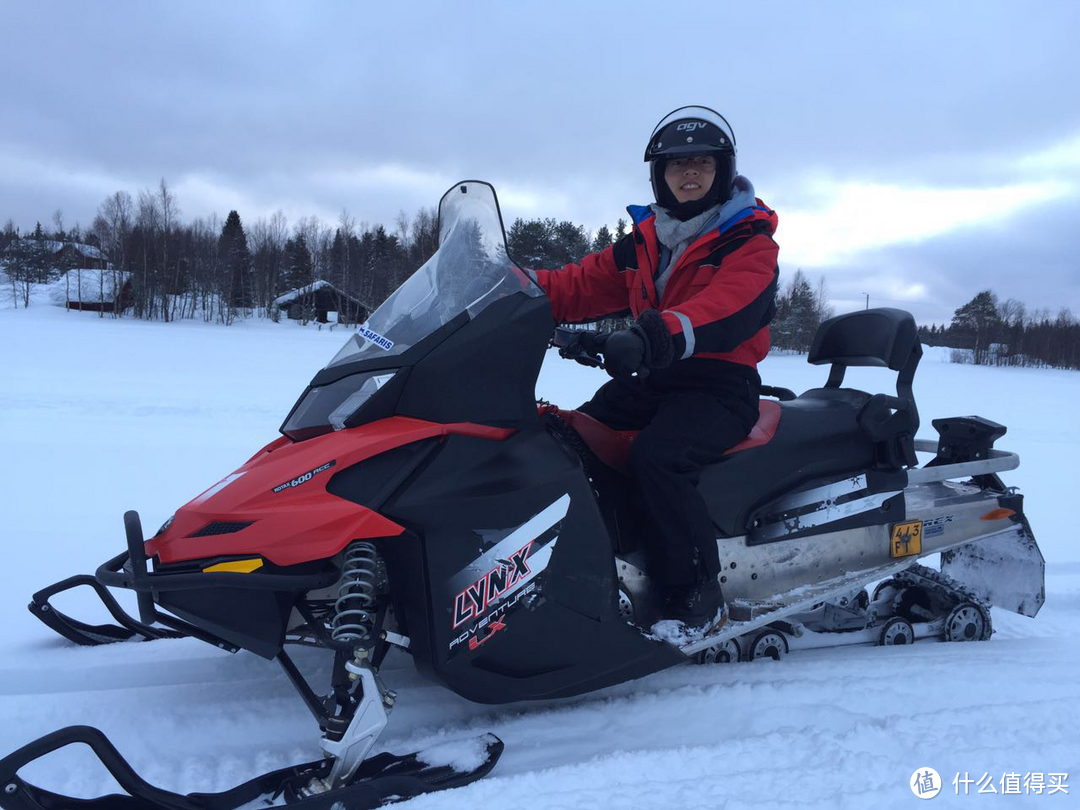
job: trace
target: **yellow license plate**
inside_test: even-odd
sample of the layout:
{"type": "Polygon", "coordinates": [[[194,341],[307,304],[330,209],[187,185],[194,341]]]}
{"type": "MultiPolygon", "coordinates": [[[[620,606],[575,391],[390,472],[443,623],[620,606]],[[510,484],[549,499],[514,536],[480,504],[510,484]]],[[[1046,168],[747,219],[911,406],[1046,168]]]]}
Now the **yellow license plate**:
{"type": "Polygon", "coordinates": [[[890,547],[891,557],[895,558],[909,556],[921,553],[922,526],[922,520],[913,520],[894,524],[891,534],[890,547]]]}

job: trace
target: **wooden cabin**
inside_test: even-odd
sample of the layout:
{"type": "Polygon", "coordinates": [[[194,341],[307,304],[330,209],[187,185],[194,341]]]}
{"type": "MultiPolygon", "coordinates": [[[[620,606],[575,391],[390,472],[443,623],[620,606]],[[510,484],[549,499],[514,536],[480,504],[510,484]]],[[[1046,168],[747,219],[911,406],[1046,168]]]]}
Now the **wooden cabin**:
{"type": "Polygon", "coordinates": [[[354,324],[365,322],[371,309],[355,296],[341,290],[326,280],[316,280],[310,284],[286,293],[276,298],[273,305],[290,319],[330,323],[354,324]]]}

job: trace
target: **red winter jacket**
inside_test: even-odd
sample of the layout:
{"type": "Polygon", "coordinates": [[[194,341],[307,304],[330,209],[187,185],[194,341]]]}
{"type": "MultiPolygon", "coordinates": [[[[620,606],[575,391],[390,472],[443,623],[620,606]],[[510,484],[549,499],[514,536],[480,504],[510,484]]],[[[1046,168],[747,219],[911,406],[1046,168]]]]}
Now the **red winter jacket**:
{"type": "Polygon", "coordinates": [[[632,231],[612,246],[558,270],[535,270],[536,280],[549,296],[556,321],[578,323],[629,310],[636,317],[648,309],[658,310],[671,337],[675,361],[691,357],[713,359],[755,368],[770,348],[768,323],[774,316],[778,274],[778,247],[772,238],[777,226],[777,215],[758,199],[755,206],[742,210],[689,245],[672,269],[660,301],[653,280],[660,256],[652,211],[646,206],[632,206],[627,209],[635,223],[632,231]]]}

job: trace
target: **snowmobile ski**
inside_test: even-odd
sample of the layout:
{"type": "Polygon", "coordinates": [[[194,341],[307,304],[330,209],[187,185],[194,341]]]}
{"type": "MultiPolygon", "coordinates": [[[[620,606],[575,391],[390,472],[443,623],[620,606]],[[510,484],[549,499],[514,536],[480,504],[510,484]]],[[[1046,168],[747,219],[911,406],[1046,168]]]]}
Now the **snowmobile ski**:
{"type": "Polygon", "coordinates": [[[426,751],[400,756],[384,753],[365,759],[347,784],[332,790],[324,787],[334,761],[329,758],[269,772],[223,792],[178,794],[154,786],[141,779],[102,732],[87,726],[70,726],[47,735],[0,759],[0,807],[4,810],[83,810],[91,807],[106,810],[233,810],[283,806],[300,810],[368,810],[430,792],[467,785],[489,773],[503,752],[503,743],[490,733],[462,743],[445,744],[426,751]],[[113,794],[91,799],[67,797],[26,782],[16,774],[22,767],[49,753],[74,743],[87,744],[127,794],[113,794]]]}

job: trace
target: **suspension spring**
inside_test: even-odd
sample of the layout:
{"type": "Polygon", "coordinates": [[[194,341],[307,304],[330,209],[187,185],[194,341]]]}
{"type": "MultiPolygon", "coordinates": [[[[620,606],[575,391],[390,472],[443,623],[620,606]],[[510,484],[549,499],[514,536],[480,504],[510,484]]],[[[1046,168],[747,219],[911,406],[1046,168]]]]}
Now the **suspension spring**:
{"type": "Polygon", "coordinates": [[[353,541],[345,550],[331,630],[331,637],[336,642],[365,646],[373,636],[376,614],[376,601],[378,570],[378,555],[374,544],[367,541],[353,541]]]}

